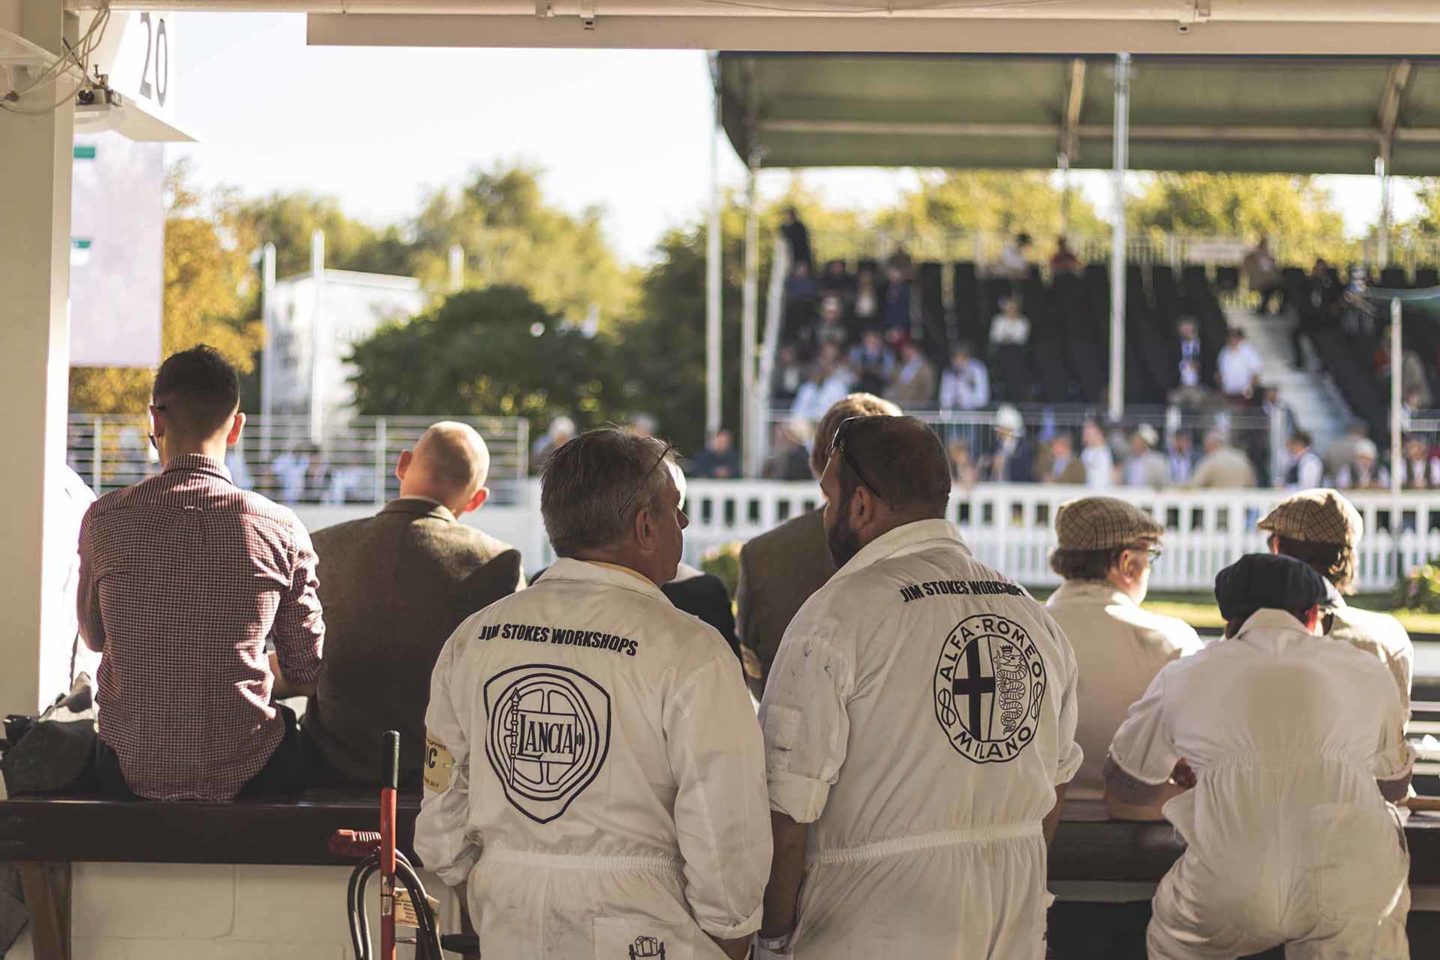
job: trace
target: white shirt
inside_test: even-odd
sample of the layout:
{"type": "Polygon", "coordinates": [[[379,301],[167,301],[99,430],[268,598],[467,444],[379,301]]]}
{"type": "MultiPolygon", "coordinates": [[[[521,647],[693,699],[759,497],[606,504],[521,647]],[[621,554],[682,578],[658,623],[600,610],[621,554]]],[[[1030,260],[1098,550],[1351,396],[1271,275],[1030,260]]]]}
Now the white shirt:
{"type": "Polygon", "coordinates": [[[1132,704],[1142,697],[1157,673],[1172,660],[1198,652],[1203,645],[1195,630],[1179,619],[1147,612],[1107,581],[1065,581],[1048,600],[1045,606],[1071,643],[1079,672],[1077,740],[1084,752],[1084,760],[1066,796],[1097,801],[1104,793],[1103,767],[1109,745],[1132,704]]]}
{"type": "Polygon", "coordinates": [[[833,405],[847,396],[849,391],[849,381],[837,373],[817,385],[813,380],[808,380],[800,386],[791,409],[791,416],[817,423],[833,405]]]}
{"type": "Polygon", "coordinates": [[[1229,396],[1237,396],[1245,393],[1263,373],[1263,362],[1257,349],[1247,341],[1242,341],[1238,346],[1232,347],[1228,345],[1220,351],[1218,358],[1218,370],[1222,392],[1229,396]]]}
{"type": "Polygon", "coordinates": [[[1010,317],[1000,313],[992,319],[990,337],[992,344],[1008,344],[1023,345],[1028,342],[1030,330],[1030,321],[1025,316],[1010,317]]]}
{"type": "MultiPolygon", "coordinates": [[[[1414,753],[1401,734],[1404,710],[1389,672],[1375,659],[1347,644],[1309,634],[1292,615],[1274,609],[1253,613],[1235,637],[1217,642],[1162,669],[1115,735],[1109,754],[1123,771],[1144,783],[1163,784],[1182,757],[1196,774],[1197,786],[1166,803],[1164,813],[1188,842],[1185,860],[1205,865],[1204,871],[1187,870],[1187,876],[1210,876],[1216,884],[1264,883],[1258,873],[1284,872],[1296,856],[1324,855],[1327,843],[1353,849],[1358,841],[1396,844],[1393,827],[1375,780],[1401,780],[1413,767],[1414,753]]],[[[1348,863],[1352,883],[1364,884],[1367,864],[1348,863]]],[[[1383,852],[1372,847],[1371,857],[1378,862],[1383,852]]]]}
{"type": "Polygon", "coordinates": [[[1082,762],[1076,741],[1076,668],[1069,642],[1040,605],[1000,574],[974,559],[951,523],[926,519],[899,527],[869,543],[808,600],[787,630],[768,680],[760,715],[765,737],[771,808],[801,823],[812,823],[808,855],[813,859],[881,840],[943,834],[949,831],[1037,824],[1054,805],[1056,785],[1068,782],[1082,762]]]}
{"type": "Polygon", "coordinates": [[[1113,457],[1107,445],[1085,446],[1079,455],[1086,472],[1086,486],[1091,489],[1105,489],[1113,486],[1113,457]]]}
{"type": "MultiPolygon", "coordinates": [[[[453,886],[494,850],[542,854],[557,863],[604,871],[607,857],[644,858],[682,866],[685,905],[702,931],[718,938],[742,937],[757,929],[772,855],[761,736],[738,663],[719,632],[674,608],[654,584],[622,569],[561,558],[532,587],[492,604],[465,621],[448,640],[435,666],[426,720],[430,750],[414,846],[427,867],[453,886]]],[[[644,915],[647,903],[628,903],[626,909],[644,915]]],[[[595,906],[576,903],[578,913],[595,906]]]]}
{"type": "Polygon", "coordinates": [[[945,368],[941,378],[939,405],[942,410],[975,410],[985,407],[990,401],[990,387],[988,370],[983,362],[972,357],[961,371],[952,366],[945,368]]]}

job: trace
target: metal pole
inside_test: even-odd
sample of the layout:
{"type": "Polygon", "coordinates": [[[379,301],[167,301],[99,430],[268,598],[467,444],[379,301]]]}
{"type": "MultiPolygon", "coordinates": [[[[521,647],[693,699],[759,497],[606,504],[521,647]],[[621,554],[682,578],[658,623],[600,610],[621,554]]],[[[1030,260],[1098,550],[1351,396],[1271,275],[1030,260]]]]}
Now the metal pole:
{"type": "Polygon", "coordinates": [[[448,284],[450,293],[457,293],[464,289],[465,270],[464,249],[460,244],[452,244],[448,253],[448,284]]]}
{"type": "Polygon", "coordinates": [[[718,82],[718,61],[715,53],[711,53],[709,61],[712,79],[712,95],[713,117],[710,129],[710,199],[706,251],[706,427],[707,437],[713,437],[722,426],[722,256],[721,199],[719,181],[719,145],[721,126],[721,100],[718,82]]]}
{"type": "Polygon", "coordinates": [[[1060,235],[1068,235],[1072,198],[1072,187],[1069,157],[1063,153],[1059,159],[1062,181],[1062,190],[1060,216],[1060,235]]]}
{"type": "Polygon", "coordinates": [[[97,415],[93,418],[92,459],[92,489],[97,496],[103,494],[103,425],[104,421],[101,415],[97,415]]]}
{"type": "Polygon", "coordinates": [[[1117,420],[1123,415],[1125,392],[1125,325],[1127,246],[1125,175],[1128,164],[1129,104],[1131,59],[1129,53],[1119,53],[1116,58],[1114,80],[1115,95],[1114,126],[1112,240],[1110,282],[1111,315],[1110,320],[1109,413],[1112,420],[1117,420]]]}
{"type": "Polygon", "coordinates": [[[374,435],[375,452],[374,457],[374,476],[375,504],[380,505],[386,501],[386,470],[388,462],[387,454],[388,440],[387,419],[383,416],[376,419],[374,435]]]}
{"type": "Polygon", "coordinates": [[[1402,374],[1403,367],[1402,302],[1397,296],[1390,301],[1390,355],[1391,377],[1390,404],[1391,484],[1391,531],[1395,568],[1393,573],[1398,578],[1404,569],[1401,542],[1402,527],[1401,498],[1404,463],[1402,444],[1402,374]]]}
{"type": "Polygon", "coordinates": [[[748,477],[759,473],[759,439],[755,415],[756,407],[756,374],[755,365],[758,310],[759,233],[757,184],[758,178],[758,155],[752,154],[748,163],[747,184],[747,213],[744,256],[745,271],[742,304],[742,340],[741,344],[743,441],[748,477]]]}
{"type": "Polygon", "coordinates": [[[310,328],[310,364],[309,439],[312,444],[321,444],[323,427],[323,397],[324,381],[321,356],[326,344],[323,334],[325,315],[325,284],[324,280],[325,238],[323,231],[317,229],[312,233],[311,270],[314,293],[313,313],[310,328]]]}
{"type": "Polygon", "coordinates": [[[1378,267],[1383,268],[1390,265],[1390,240],[1392,207],[1390,166],[1388,158],[1383,156],[1377,160],[1380,183],[1381,196],[1377,243],[1378,249],[1378,267]]]}
{"type": "Polygon", "coordinates": [[[263,347],[261,356],[260,415],[261,461],[267,464],[272,461],[272,422],[274,411],[274,377],[275,373],[274,346],[274,293],[276,282],[276,249],[273,243],[264,244],[262,259],[262,285],[261,296],[263,347]]]}

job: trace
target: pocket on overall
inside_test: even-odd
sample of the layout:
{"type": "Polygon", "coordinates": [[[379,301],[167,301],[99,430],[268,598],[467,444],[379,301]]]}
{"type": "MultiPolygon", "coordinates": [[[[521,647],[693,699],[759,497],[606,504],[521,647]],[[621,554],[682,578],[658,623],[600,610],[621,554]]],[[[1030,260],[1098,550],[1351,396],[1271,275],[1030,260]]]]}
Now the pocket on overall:
{"type": "Polygon", "coordinates": [[[1384,916],[1400,894],[1408,872],[1408,856],[1395,820],[1388,809],[1347,804],[1322,804],[1309,812],[1311,836],[1309,877],[1317,913],[1325,919],[1340,922],[1384,916]]]}
{"type": "Polygon", "coordinates": [[[693,960],[695,951],[692,937],[699,935],[693,926],[664,922],[645,917],[598,917],[593,919],[594,960],[693,960]]]}

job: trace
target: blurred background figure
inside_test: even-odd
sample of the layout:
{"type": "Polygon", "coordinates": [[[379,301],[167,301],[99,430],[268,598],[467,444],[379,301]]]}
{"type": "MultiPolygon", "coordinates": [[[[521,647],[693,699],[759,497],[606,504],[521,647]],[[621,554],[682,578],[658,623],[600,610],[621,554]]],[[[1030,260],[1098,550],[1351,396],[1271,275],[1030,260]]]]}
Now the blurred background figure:
{"type": "Polygon", "coordinates": [[[811,430],[808,420],[793,418],[775,426],[770,453],[762,469],[762,475],[765,479],[780,480],[802,480],[809,477],[809,453],[807,449],[811,430]]]}
{"type": "Polygon", "coordinates": [[[733,434],[728,430],[721,428],[708,440],[704,449],[695,459],[692,465],[692,472],[696,478],[713,479],[735,479],[740,477],[741,471],[739,454],[734,445],[733,434]]]}
{"type": "Polygon", "coordinates": [[[1165,457],[1156,450],[1159,444],[1159,435],[1155,428],[1148,424],[1141,424],[1130,436],[1130,454],[1123,469],[1124,486],[1135,488],[1161,489],[1170,483],[1170,465],[1165,457]]]}

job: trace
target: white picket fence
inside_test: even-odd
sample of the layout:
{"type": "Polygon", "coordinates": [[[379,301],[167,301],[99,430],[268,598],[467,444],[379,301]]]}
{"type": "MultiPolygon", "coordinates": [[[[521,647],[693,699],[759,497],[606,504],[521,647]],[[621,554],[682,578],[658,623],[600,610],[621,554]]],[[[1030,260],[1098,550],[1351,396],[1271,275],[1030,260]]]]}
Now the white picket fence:
{"type": "MultiPolygon", "coordinates": [[[[1216,572],[1244,553],[1264,551],[1265,539],[1254,524],[1284,494],[1274,490],[1177,491],[1111,491],[1147,510],[1167,527],[1163,555],[1151,576],[1154,590],[1210,590],[1216,572]]],[[[1053,519],[1060,504],[1085,492],[1075,487],[1044,485],[985,485],[952,494],[949,512],[977,557],[1027,586],[1051,586],[1059,580],[1049,569],[1048,557],[1055,544],[1053,519]]],[[[689,485],[687,510],[691,523],[685,534],[685,560],[698,566],[706,551],[750,538],[819,505],[819,489],[811,482],[696,480],[689,485]]],[[[1359,553],[1359,587],[1366,592],[1385,592],[1392,588],[1399,573],[1440,554],[1440,496],[1420,492],[1403,494],[1396,500],[1386,493],[1358,492],[1351,498],[1365,519],[1366,533],[1359,553]],[[1393,516],[1399,516],[1399,543],[1391,534],[1393,516]]],[[[554,560],[539,516],[539,486],[532,480],[523,487],[514,503],[486,508],[468,519],[522,549],[528,570],[536,570],[554,560]]],[[[298,508],[307,525],[322,526],[370,512],[370,508],[350,507],[326,509],[298,508]]]]}

